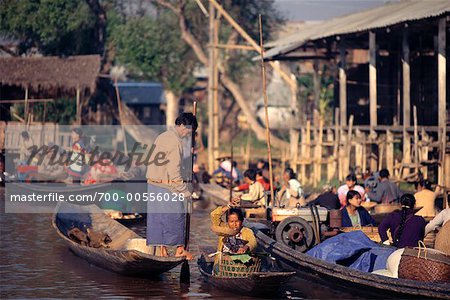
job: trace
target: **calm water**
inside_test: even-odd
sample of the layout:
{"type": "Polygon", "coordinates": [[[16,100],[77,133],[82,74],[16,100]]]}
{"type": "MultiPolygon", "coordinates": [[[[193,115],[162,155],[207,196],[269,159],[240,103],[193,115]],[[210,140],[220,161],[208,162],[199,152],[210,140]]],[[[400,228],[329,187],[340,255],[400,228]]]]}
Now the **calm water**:
{"type": "MultiPolygon", "coordinates": [[[[237,298],[232,294],[216,290],[204,283],[199,273],[195,262],[190,262],[191,278],[190,286],[180,285],[179,280],[180,267],[166,273],[157,280],[128,277],[115,274],[90,265],[84,260],[73,255],[63,241],[59,239],[51,224],[51,214],[4,214],[4,189],[0,188],[1,215],[0,220],[0,298],[61,298],[66,297],[75,298],[129,298],[133,297],[158,298],[185,298],[189,299],[220,298],[237,298]]],[[[279,298],[302,299],[323,298],[351,298],[351,292],[347,293],[332,290],[301,279],[297,277],[289,282],[278,295],[279,298]]],[[[191,218],[191,250],[198,255],[198,245],[216,245],[216,238],[209,230],[209,209],[198,209],[191,218]]],[[[141,234],[145,233],[145,225],[131,228],[141,234]]],[[[238,299],[247,299],[240,295],[238,299]]]]}

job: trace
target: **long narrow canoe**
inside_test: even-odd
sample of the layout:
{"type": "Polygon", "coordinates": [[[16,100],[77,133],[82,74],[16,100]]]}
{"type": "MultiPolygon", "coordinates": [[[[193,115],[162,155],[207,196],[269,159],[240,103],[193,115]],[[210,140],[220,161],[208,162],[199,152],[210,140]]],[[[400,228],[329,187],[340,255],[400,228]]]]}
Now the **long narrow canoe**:
{"type": "Polygon", "coordinates": [[[60,202],[57,207],[53,217],[52,224],[58,234],[76,255],[99,267],[118,273],[127,275],[151,277],[156,276],[172,269],[185,261],[185,257],[163,257],[152,255],[136,250],[130,250],[125,246],[130,239],[143,239],[139,235],[107,216],[101,209],[94,205],[82,206],[75,205],[65,202],[60,202]],[[108,234],[112,241],[107,248],[95,248],[81,245],[68,238],[67,233],[74,226],[81,229],[87,227],[92,229],[97,232],[102,232],[108,234]]]}
{"type": "Polygon", "coordinates": [[[255,228],[258,245],[262,247],[269,254],[276,259],[282,269],[296,271],[297,275],[337,288],[343,288],[350,289],[356,295],[365,296],[369,295],[383,297],[422,298],[437,298],[450,299],[450,285],[443,283],[434,283],[394,278],[390,278],[353,269],[319,259],[311,257],[305,254],[294,250],[283,244],[276,241],[261,231],[255,228]]]}
{"type": "Polygon", "coordinates": [[[205,281],[209,284],[219,289],[235,293],[252,296],[266,296],[276,294],[280,287],[288,281],[296,272],[256,272],[247,277],[233,278],[212,275],[214,261],[203,254],[197,261],[199,270],[205,281]]]}

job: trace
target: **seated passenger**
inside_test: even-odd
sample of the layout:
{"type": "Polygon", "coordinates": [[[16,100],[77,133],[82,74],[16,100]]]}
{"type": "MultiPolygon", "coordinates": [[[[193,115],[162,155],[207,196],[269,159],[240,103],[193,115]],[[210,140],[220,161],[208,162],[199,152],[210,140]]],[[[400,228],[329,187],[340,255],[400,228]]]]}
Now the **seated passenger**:
{"type": "Polygon", "coordinates": [[[436,215],[435,208],[435,201],[436,197],[435,193],[431,189],[431,184],[426,180],[422,179],[415,184],[417,192],[414,195],[416,202],[416,207],[423,207],[415,214],[423,217],[433,217],[436,215]]]}
{"type": "Polygon", "coordinates": [[[244,182],[248,184],[249,184],[249,186],[248,193],[243,194],[240,196],[240,200],[251,203],[257,205],[261,207],[265,207],[266,206],[265,199],[264,187],[263,186],[260,182],[256,181],[256,170],[252,169],[249,169],[244,172],[244,182]]]}
{"type": "Polygon", "coordinates": [[[400,203],[402,206],[402,210],[397,210],[391,213],[383,219],[378,228],[381,241],[384,243],[388,241],[387,230],[390,230],[393,240],[393,246],[400,248],[403,248],[408,246],[413,247],[417,247],[419,241],[423,239],[425,230],[426,222],[423,217],[414,215],[414,208],[416,200],[412,194],[404,194],[400,199],[400,203]]]}
{"type": "MultiPolygon", "coordinates": [[[[256,171],[256,181],[262,184],[264,188],[265,191],[269,191],[270,189],[270,182],[266,181],[262,174],[262,170],[258,169],[256,171]]],[[[244,191],[249,190],[249,185],[247,182],[246,184],[244,179],[244,183],[233,189],[233,190],[238,191],[244,191]]]]}
{"type": "Polygon", "coordinates": [[[338,188],[337,192],[341,205],[341,209],[342,209],[347,206],[346,199],[347,193],[352,190],[357,191],[359,192],[362,200],[364,201],[365,199],[365,192],[363,187],[357,184],[357,180],[356,175],[352,174],[349,174],[346,178],[346,184],[343,185],[338,188]]]}
{"type": "Polygon", "coordinates": [[[358,191],[354,190],[350,190],[347,194],[346,199],[346,203],[347,203],[346,207],[342,211],[342,227],[349,227],[362,226],[375,225],[375,221],[367,211],[364,207],[361,206],[362,198],[361,200],[361,195],[358,191]]]}
{"type": "MultiPolygon", "coordinates": [[[[256,239],[252,230],[243,226],[244,217],[240,208],[233,208],[230,205],[216,208],[211,214],[212,230],[219,235],[219,238],[217,252],[227,252],[235,254],[241,254],[253,251],[257,245],[256,239]],[[226,213],[226,222],[223,222],[222,217],[226,213]]],[[[219,256],[216,256],[215,263],[216,265],[219,261],[219,256]]]]}

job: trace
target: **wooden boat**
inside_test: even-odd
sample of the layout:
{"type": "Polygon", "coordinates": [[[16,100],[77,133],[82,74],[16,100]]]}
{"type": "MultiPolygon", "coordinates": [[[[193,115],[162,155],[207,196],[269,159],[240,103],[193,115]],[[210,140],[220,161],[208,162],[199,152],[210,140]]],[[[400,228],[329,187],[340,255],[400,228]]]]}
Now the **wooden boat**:
{"type": "Polygon", "coordinates": [[[315,258],[309,256],[303,253],[296,251],[281,243],[277,242],[260,230],[255,228],[258,245],[261,247],[274,258],[282,269],[296,271],[297,275],[335,288],[350,288],[355,295],[364,296],[370,295],[379,297],[428,298],[437,298],[450,299],[450,285],[443,283],[433,283],[386,277],[379,275],[363,272],[315,258]]]}
{"type": "Polygon", "coordinates": [[[151,277],[156,276],[172,269],[185,261],[185,257],[163,257],[152,255],[136,250],[129,250],[126,246],[131,239],[143,239],[139,235],[107,216],[101,209],[94,205],[82,206],[75,205],[65,202],[60,202],[57,207],[53,217],[52,224],[58,234],[68,245],[71,250],[78,256],[99,267],[115,272],[126,275],[151,277]],[[67,231],[74,226],[80,228],[88,227],[93,229],[94,231],[108,234],[112,241],[107,248],[94,248],[80,245],[68,238],[67,231]]]}
{"type": "Polygon", "coordinates": [[[212,203],[217,206],[226,206],[229,202],[229,197],[230,191],[227,189],[219,185],[220,184],[213,183],[205,184],[201,183],[199,184],[201,191],[202,189],[202,196],[207,199],[212,203]]]}
{"type": "Polygon", "coordinates": [[[202,254],[197,263],[198,263],[199,270],[205,281],[209,284],[219,289],[227,291],[234,294],[240,294],[252,296],[267,296],[276,294],[280,287],[288,281],[296,272],[256,272],[247,277],[235,278],[215,276],[212,275],[214,260],[202,254]]]}

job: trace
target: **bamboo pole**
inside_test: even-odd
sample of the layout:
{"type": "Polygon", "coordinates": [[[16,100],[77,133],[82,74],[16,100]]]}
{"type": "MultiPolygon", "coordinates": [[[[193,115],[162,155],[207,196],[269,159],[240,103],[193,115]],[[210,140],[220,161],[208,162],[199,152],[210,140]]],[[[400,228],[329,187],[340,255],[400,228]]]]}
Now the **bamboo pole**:
{"type": "Polygon", "coordinates": [[[223,44],[216,43],[209,45],[215,48],[217,48],[231,50],[242,50],[251,51],[255,51],[254,47],[246,45],[241,45],[227,44],[223,44]]]}
{"type": "Polygon", "coordinates": [[[42,99],[26,99],[20,100],[22,99],[16,99],[12,100],[10,99],[4,100],[0,100],[0,104],[9,103],[24,103],[25,101],[28,103],[41,103],[54,102],[54,99],[52,98],[46,98],[42,99]]]}
{"type": "Polygon", "coordinates": [[[414,158],[415,170],[416,174],[418,174],[419,168],[419,161],[418,142],[418,130],[417,126],[418,122],[417,117],[417,107],[415,106],[413,107],[414,121],[414,158]]]}
{"type": "Polygon", "coordinates": [[[404,30],[402,40],[402,61],[403,83],[403,124],[406,126],[410,126],[410,86],[410,53],[408,37],[408,33],[404,30]]]}
{"type": "Polygon", "coordinates": [[[348,125],[349,124],[346,142],[346,151],[345,156],[346,154],[345,161],[345,170],[349,171],[350,169],[350,162],[351,152],[352,142],[353,126],[354,116],[350,114],[349,121],[348,125]]]}
{"type": "MultiPolygon", "coordinates": [[[[328,159],[327,164],[327,182],[330,182],[333,178],[335,176],[334,157],[331,157],[331,159],[328,159]]],[[[331,144],[331,145],[335,143],[333,141],[334,139],[333,133],[331,129],[327,129],[326,139],[327,143],[331,144]]],[[[329,154],[329,149],[327,149],[327,154],[329,154]]]]}
{"type": "Polygon", "coordinates": [[[334,141],[333,154],[333,158],[334,162],[333,163],[335,176],[338,176],[339,180],[340,180],[338,165],[338,161],[339,161],[338,157],[339,145],[339,120],[340,116],[338,107],[335,110],[334,129],[334,141]]]}
{"type": "Polygon", "coordinates": [[[438,26],[438,112],[438,123],[440,128],[439,132],[442,134],[439,140],[442,142],[442,159],[441,163],[439,167],[439,174],[438,183],[443,186],[445,183],[445,175],[446,137],[446,87],[446,66],[447,62],[446,57],[446,17],[442,17],[439,21],[438,26]]]}
{"type": "MultiPolygon", "coordinates": [[[[216,160],[219,156],[219,112],[218,89],[219,80],[218,61],[218,52],[219,52],[217,48],[213,48],[213,66],[212,64],[213,72],[213,106],[214,140],[214,149],[213,153],[214,161],[214,170],[218,165],[218,161],[216,160]]],[[[219,40],[219,20],[217,16],[214,20],[214,44],[217,44],[219,40]]]]}
{"type": "MultiPolygon", "coordinates": [[[[209,61],[208,65],[209,69],[208,84],[208,170],[211,175],[214,170],[214,89],[214,66],[215,62],[214,57],[214,49],[211,47],[208,52],[209,52],[209,61]]],[[[209,39],[210,43],[214,43],[214,29],[215,9],[211,1],[209,4],[209,39]]]]}
{"type": "Polygon", "coordinates": [[[271,153],[270,136],[269,129],[268,106],[268,99],[266,89],[266,76],[265,72],[264,53],[263,39],[262,28],[262,17],[260,13],[259,17],[260,41],[261,67],[263,88],[263,92],[265,112],[266,134],[269,168],[271,200],[273,203],[275,200],[274,193],[273,178],[272,157],[271,153]]]}
{"type": "Polygon", "coordinates": [[[24,114],[24,118],[26,124],[28,120],[28,105],[29,107],[28,100],[28,88],[25,88],[25,101],[24,114]]]}
{"type": "Polygon", "coordinates": [[[376,58],[377,54],[376,43],[376,37],[374,32],[370,31],[369,34],[369,83],[370,105],[370,126],[373,127],[377,126],[377,77],[376,58]]]}
{"type": "Polygon", "coordinates": [[[392,131],[388,130],[386,132],[386,168],[388,169],[389,173],[394,175],[394,137],[392,131]]]}
{"type": "Polygon", "coordinates": [[[318,134],[315,134],[315,137],[316,143],[314,151],[315,151],[314,164],[314,187],[318,187],[317,186],[321,179],[321,166],[322,150],[323,130],[323,122],[324,124],[323,118],[319,117],[319,129],[318,134]]]}
{"type": "Polygon", "coordinates": [[[339,101],[340,117],[343,122],[344,127],[345,126],[347,121],[347,85],[346,62],[346,51],[344,43],[343,44],[342,40],[339,46],[340,53],[339,74],[339,101]]]}
{"type": "MultiPolygon", "coordinates": [[[[430,137],[429,136],[423,128],[422,127],[421,133],[422,139],[421,150],[419,151],[420,157],[419,159],[422,161],[428,161],[428,157],[430,137]]],[[[422,173],[424,177],[424,178],[428,178],[428,170],[427,165],[424,165],[422,168],[422,173]]]]}
{"type": "Polygon", "coordinates": [[[76,93],[76,123],[77,125],[81,125],[81,115],[80,98],[80,90],[81,89],[77,88],[76,93]]]}
{"type": "Polygon", "coordinates": [[[123,121],[122,103],[117,82],[117,78],[114,78],[115,91],[116,93],[118,107],[119,113],[120,122],[121,126],[121,130],[123,137],[124,147],[124,151],[126,156],[128,155],[127,142],[123,121]]]}

